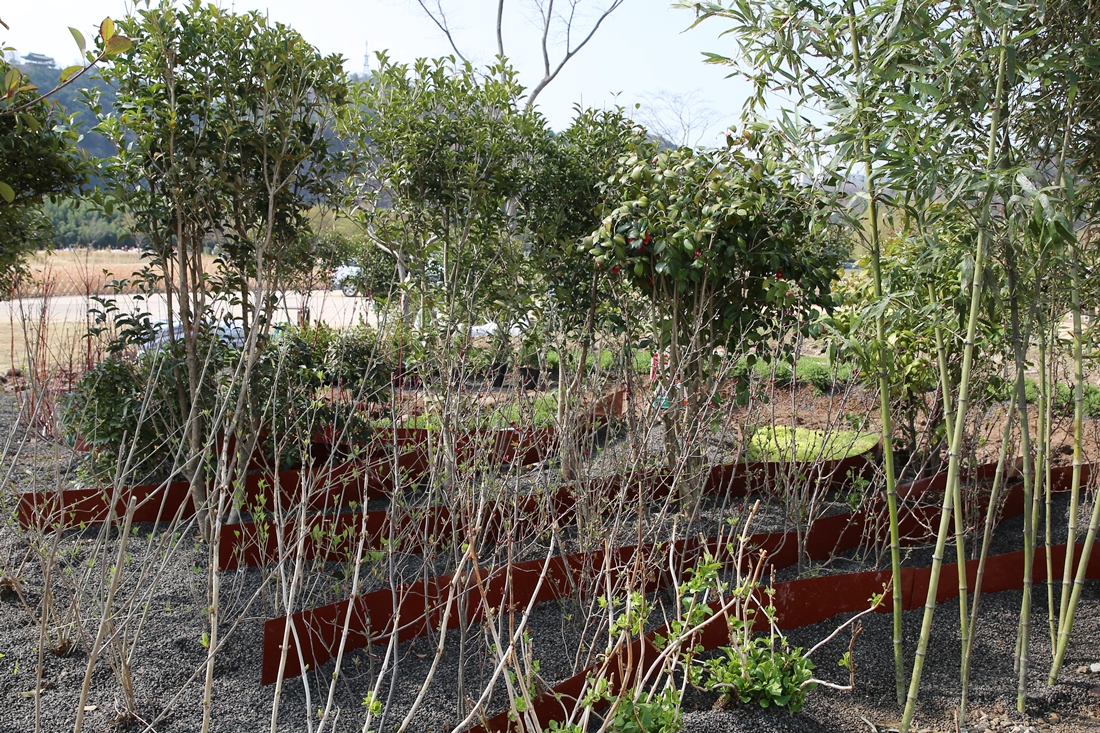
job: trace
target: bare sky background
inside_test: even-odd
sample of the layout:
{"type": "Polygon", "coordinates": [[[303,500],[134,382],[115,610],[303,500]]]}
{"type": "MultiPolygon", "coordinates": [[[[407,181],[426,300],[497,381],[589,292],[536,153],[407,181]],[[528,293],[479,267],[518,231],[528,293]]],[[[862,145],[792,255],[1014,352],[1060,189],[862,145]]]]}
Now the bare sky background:
{"type": "MultiPolygon", "coordinates": [[[[731,40],[717,38],[723,27],[716,20],[684,33],[694,20],[691,12],[671,8],[666,0],[629,0],[605,21],[593,39],[538,97],[538,105],[556,130],[568,126],[576,104],[592,107],[624,106],[631,112],[638,101],[651,108],[650,113],[675,118],[674,112],[658,110],[671,99],[688,97],[695,108],[696,129],[686,134],[684,142],[719,145],[721,131],[737,121],[748,87],[739,80],[725,78],[730,70],[704,64],[701,51],[733,52],[731,40]]],[[[413,0],[222,0],[220,4],[240,12],[254,8],[292,27],[323,52],[344,55],[347,71],[362,72],[366,46],[372,52],[387,50],[391,58],[404,62],[451,53],[447,40],[413,0]]],[[[43,52],[63,66],[76,62],[79,54],[67,28],[73,25],[91,38],[103,17],[123,17],[134,4],[123,0],[40,0],[2,6],[0,16],[12,29],[0,32],[0,38],[20,53],[43,52]]],[[[494,0],[444,0],[457,44],[466,56],[480,65],[491,62],[496,52],[494,0]]],[[[504,49],[529,89],[543,76],[536,17],[532,0],[517,0],[506,6],[504,21],[504,49]]]]}

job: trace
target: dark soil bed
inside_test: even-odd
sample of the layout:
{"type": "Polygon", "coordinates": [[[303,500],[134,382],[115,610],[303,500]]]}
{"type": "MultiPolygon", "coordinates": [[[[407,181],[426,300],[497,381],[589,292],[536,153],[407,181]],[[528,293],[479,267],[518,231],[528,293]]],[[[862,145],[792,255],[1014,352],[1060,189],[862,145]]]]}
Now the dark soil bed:
{"type": "MultiPolygon", "coordinates": [[[[162,532],[141,525],[129,539],[129,566],[159,568],[162,575],[136,596],[132,585],[121,589],[148,613],[133,658],[132,676],[139,720],[120,719],[123,698],[111,652],[104,654],[91,677],[85,731],[144,730],[185,733],[201,729],[206,652],[202,637],[208,554],[189,526],[181,528],[180,542],[163,557],[162,532]]],[[[983,595],[972,677],[969,729],[1079,731],[1100,731],[1100,675],[1077,669],[1100,661],[1100,583],[1090,582],[1085,588],[1063,674],[1057,687],[1047,687],[1045,677],[1050,658],[1045,586],[1036,586],[1028,695],[1029,718],[1016,714],[1013,656],[1021,592],[983,595]]],[[[382,665],[395,669],[378,691],[387,713],[372,724],[373,730],[394,731],[421,691],[424,697],[408,731],[448,731],[460,720],[459,670],[468,695],[478,696],[492,675],[495,659],[490,650],[496,640],[479,624],[465,633],[447,632],[444,652],[425,691],[438,639],[430,636],[396,645],[387,658],[386,646],[348,651],[335,684],[333,706],[341,712],[330,731],[362,730],[364,707],[382,665]]],[[[901,716],[894,697],[890,615],[865,616],[854,650],[856,688],[851,692],[815,689],[799,714],[745,707],[714,709],[718,697],[691,690],[683,702],[685,731],[887,731],[901,716]]],[[[229,620],[221,630],[225,643],[215,664],[212,731],[268,730],[277,688],[259,686],[264,619],[282,613],[267,568],[221,574],[221,618],[229,620]]],[[[0,608],[0,733],[35,731],[35,681],[40,633],[35,620],[45,579],[30,537],[5,516],[0,532],[0,572],[19,579],[18,591],[1,596],[0,608]]],[[[549,687],[589,664],[607,631],[582,625],[583,609],[571,602],[547,602],[533,609],[525,651],[537,687],[549,687]]],[[[958,689],[958,603],[953,601],[938,606],[916,721],[919,730],[954,731],[958,689]]],[[[64,657],[45,650],[42,675],[48,684],[39,694],[42,731],[72,730],[95,623],[85,620],[74,652],[64,657]]],[[[40,439],[25,442],[16,460],[9,441],[8,484],[0,494],[66,483],[76,459],[64,446],[40,439]]],[[[278,731],[315,730],[318,710],[325,708],[335,665],[330,662],[284,683],[280,698],[278,731]]],[[[60,571],[70,578],[95,555],[110,558],[117,550],[118,532],[114,530],[100,547],[95,530],[75,530],[62,535],[60,571]]],[[[312,606],[347,596],[331,564],[313,568],[304,586],[312,606]]],[[[848,647],[850,636],[844,633],[815,653],[819,677],[845,683],[848,673],[835,664],[848,647]]],[[[847,572],[883,566],[883,557],[852,552],[810,572],[847,572]]],[[[841,617],[788,633],[791,645],[810,648],[846,619],[841,617]]],[[[1021,520],[1011,519],[998,527],[993,552],[1018,550],[1021,520]]],[[[695,531],[711,534],[735,508],[716,502],[695,531]]],[[[911,666],[921,619],[920,610],[906,613],[905,652],[911,666]]],[[[753,524],[754,531],[777,531],[787,527],[781,511],[771,506],[753,524]]],[[[0,397],[1,434],[16,436],[14,399],[0,397]]],[[[82,598],[82,616],[97,620],[96,592],[82,598]]],[[[488,710],[499,713],[504,703],[503,682],[497,682],[488,710]]],[[[408,580],[420,576],[423,560],[409,557],[403,572],[408,580]]],[[[928,564],[929,548],[913,548],[906,565],[928,564]]],[[[67,583],[62,579],[55,602],[58,609],[68,608],[67,583]]],[[[386,577],[367,574],[365,590],[385,586],[386,577]]],[[[842,497],[834,497],[826,512],[846,510],[842,497]]],[[[513,619],[501,616],[501,630],[507,632],[513,619]]],[[[618,539],[636,541],[636,527],[618,539]]],[[[51,630],[61,627],[65,619],[50,619],[51,630]]],[[[1063,495],[1055,511],[1065,512],[1063,495]]],[[[645,531],[660,532],[660,522],[645,531]]]]}

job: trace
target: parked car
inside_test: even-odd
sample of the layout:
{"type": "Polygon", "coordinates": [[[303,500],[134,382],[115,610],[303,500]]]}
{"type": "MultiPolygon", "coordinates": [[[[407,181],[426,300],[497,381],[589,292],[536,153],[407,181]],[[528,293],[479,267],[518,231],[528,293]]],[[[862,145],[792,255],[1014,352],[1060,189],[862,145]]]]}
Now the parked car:
{"type": "Polygon", "coordinates": [[[359,294],[360,288],[362,270],[359,266],[353,265],[344,265],[337,268],[334,272],[331,279],[331,284],[333,289],[341,291],[346,297],[353,297],[359,294]]]}

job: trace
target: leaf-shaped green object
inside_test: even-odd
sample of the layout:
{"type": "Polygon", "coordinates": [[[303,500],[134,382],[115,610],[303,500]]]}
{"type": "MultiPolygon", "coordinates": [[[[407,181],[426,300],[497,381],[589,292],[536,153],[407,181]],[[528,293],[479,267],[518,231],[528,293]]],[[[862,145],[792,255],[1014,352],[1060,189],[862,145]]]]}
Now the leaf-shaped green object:
{"type": "Polygon", "coordinates": [[[59,77],[59,80],[62,84],[70,79],[84,68],[82,65],[75,65],[67,67],[62,70],[59,77]]]}
{"type": "Polygon", "coordinates": [[[72,27],[69,27],[70,32],[78,46],[82,56],[86,51],[86,42],[82,33],[78,30],[72,27]]]}
{"type": "Polygon", "coordinates": [[[106,45],[105,50],[108,55],[115,55],[123,53],[132,47],[132,41],[128,38],[124,36],[112,36],[106,45]]]}

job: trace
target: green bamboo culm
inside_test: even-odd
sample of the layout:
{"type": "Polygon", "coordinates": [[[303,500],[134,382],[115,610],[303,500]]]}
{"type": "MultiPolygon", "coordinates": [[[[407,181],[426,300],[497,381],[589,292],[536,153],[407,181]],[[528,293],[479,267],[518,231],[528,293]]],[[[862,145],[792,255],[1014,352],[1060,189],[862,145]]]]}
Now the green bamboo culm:
{"type": "MultiPolygon", "coordinates": [[[[1076,235],[1070,241],[1069,252],[1071,284],[1071,307],[1073,326],[1074,393],[1073,444],[1073,462],[1069,514],[1066,547],[1074,547],[1077,533],[1083,458],[1083,423],[1084,403],[1083,344],[1082,312],[1080,294],[1081,285],[1079,267],[1079,256],[1076,235]]],[[[1074,552],[1067,552],[1064,563],[1062,591],[1059,612],[1059,633],[1066,625],[1072,582],[1074,552]]],[[[1068,134],[1071,120],[1067,120],[1066,136],[1063,141],[1063,159],[1060,163],[1060,184],[1065,189],[1064,155],[1068,142],[1068,134]]]]}
{"type": "Polygon", "coordinates": [[[1007,413],[995,472],[986,513],[982,543],[973,592],[973,600],[970,611],[970,632],[963,646],[962,667],[961,671],[960,720],[964,719],[964,713],[967,708],[969,676],[972,652],[981,594],[981,589],[995,522],[998,512],[998,504],[1001,488],[1004,483],[1004,474],[1016,411],[1010,409],[1007,413]]]}
{"type": "Polygon", "coordinates": [[[1076,237],[1071,240],[1071,261],[1072,301],[1074,328],[1075,411],[1074,418],[1074,456],[1070,504],[1070,512],[1060,614],[1058,629],[1058,640],[1055,655],[1048,679],[1048,684],[1055,684],[1063,662],[1097,531],[1097,526],[1100,521],[1100,499],[1094,502],[1090,523],[1075,575],[1073,569],[1078,505],[1082,470],[1083,414],[1083,344],[1081,320],[1079,264],[1077,242],[1076,237]],[[1071,577],[1072,589],[1067,595],[1071,577]]]}
{"type": "Polygon", "coordinates": [[[1005,258],[1009,292],[1010,326],[1016,373],[1016,384],[1015,393],[1017,409],[1020,416],[1021,448],[1023,467],[1023,501],[1024,515],[1023,528],[1024,562],[1022,596],[1015,666],[1018,672],[1017,697],[1017,710],[1025,713],[1027,679],[1029,668],[1029,649],[1031,618],[1032,585],[1034,564],[1034,496],[1035,485],[1031,449],[1029,418],[1025,384],[1026,358],[1026,344],[1030,339],[1021,326],[1019,302],[1022,297],[1016,263],[1015,230],[1010,221],[1010,231],[1005,243],[1005,258]]]}
{"type": "MultiPolygon", "coordinates": [[[[880,310],[875,319],[880,407],[885,485],[889,525],[892,580],[893,646],[894,654],[896,691],[899,708],[904,702],[905,680],[903,638],[903,604],[901,582],[900,537],[893,442],[893,428],[890,395],[889,370],[890,366],[885,347],[885,316],[880,310]]],[[[866,185],[868,192],[868,220],[874,297],[878,302],[883,298],[881,263],[881,245],[878,221],[878,201],[867,130],[863,130],[862,141],[866,185]]],[[[863,100],[864,88],[859,38],[856,26],[854,2],[848,4],[853,63],[857,80],[859,99],[863,100]]]]}
{"type": "MultiPolygon", "coordinates": [[[[908,733],[915,713],[924,661],[926,656],[936,604],[937,592],[949,527],[952,521],[954,492],[950,488],[959,479],[960,457],[969,398],[969,384],[973,358],[973,350],[980,313],[981,292],[990,222],[990,206],[992,191],[991,186],[984,196],[976,245],[971,297],[963,356],[955,423],[950,446],[947,484],[934,553],[920,636],[900,729],[901,733],[908,733]]],[[[992,170],[996,160],[996,151],[1007,68],[1008,23],[1001,27],[996,89],[992,107],[987,156],[987,169],[992,170]]]]}
{"type": "MultiPolygon", "coordinates": [[[[967,575],[962,571],[958,573],[961,653],[960,664],[960,686],[962,690],[960,697],[959,718],[964,721],[966,716],[969,667],[970,635],[972,627],[967,605],[967,575]]],[[[938,321],[934,328],[945,424],[948,436],[954,434],[954,421],[952,413],[950,378],[942,329],[938,321]]],[[[961,481],[956,480],[952,486],[947,487],[953,494],[956,549],[956,561],[960,569],[966,568],[965,531],[966,526],[961,491],[961,481]]],[[[929,285],[930,301],[935,307],[939,305],[933,286],[929,285]]]]}
{"type": "Polygon", "coordinates": [[[1041,463],[1045,478],[1044,484],[1045,492],[1045,534],[1044,538],[1047,581],[1048,623],[1052,654],[1057,647],[1057,626],[1058,612],[1056,607],[1052,550],[1052,519],[1053,501],[1052,476],[1050,454],[1051,445],[1052,405],[1054,401],[1050,399],[1049,387],[1054,381],[1048,378],[1047,350],[1048,346],[1048,330],[1044,327],[1041,331],[1039,346],[1040,379],[1039,386],[1039,433],[1036,454],[1037,472],[1041,463]]]}

